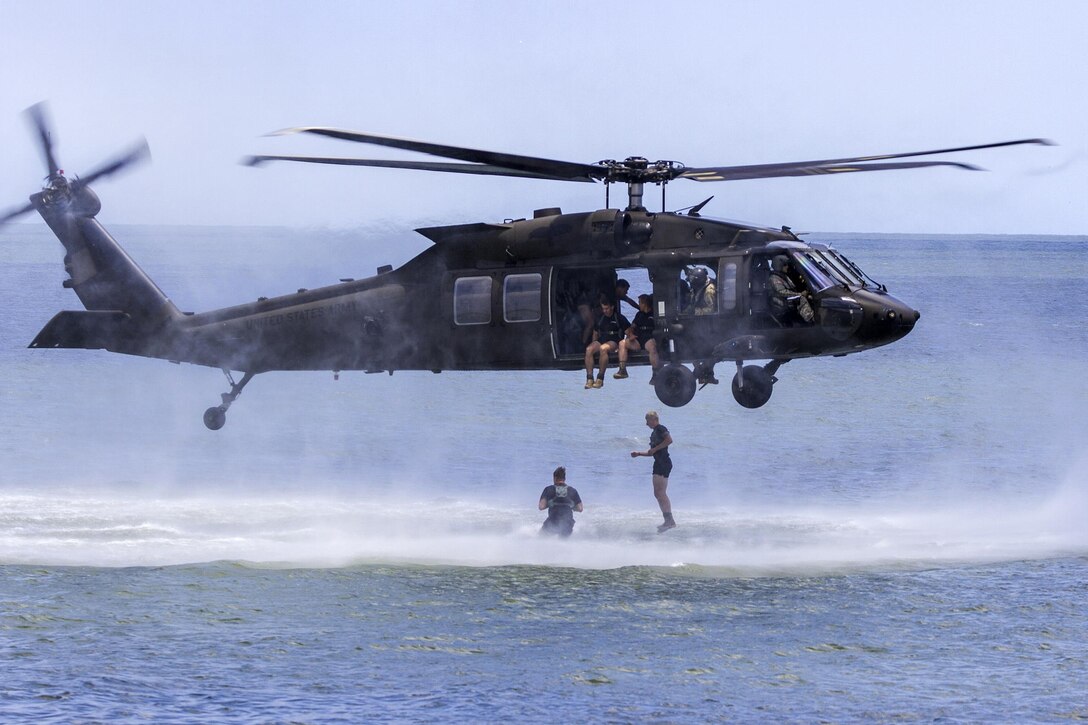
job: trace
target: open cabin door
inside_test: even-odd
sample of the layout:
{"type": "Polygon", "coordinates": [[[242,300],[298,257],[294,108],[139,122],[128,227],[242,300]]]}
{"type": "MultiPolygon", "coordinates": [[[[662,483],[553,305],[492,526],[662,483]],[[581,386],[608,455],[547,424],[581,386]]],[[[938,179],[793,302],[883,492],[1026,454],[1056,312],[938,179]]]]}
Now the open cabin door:
{"type": "Polygon", "coordinates": [[[741,255],[730,257],[686,260],[682,265],[674,263],[653,268],[654,314],[660,348],[664,353],[663,357],[677,361],[692,361],[711,357],[714,347],[736,335],[745,317],[743,307],[741,255]]]}
{"type": "MultiPolygon", "coordinates": [[[[556,359],[563,362],[583,361],[586,347],[592,340],[592,334],[602,313],[599,302],[603,295],[616,302],[616,311],[631,323],[638,311],[636,303],[640,295],[652,293],[653,289],[648,268],[634,266],[620,267],[609,265],[595,267],[555,268],[552,276],[553,296],[553,336],[556,359]],[[625,299],[619,299],[620,282],[628,283],[625,299]]],[[[645,354],[632,353],[634,360],[641,359],[645,354]]]]}

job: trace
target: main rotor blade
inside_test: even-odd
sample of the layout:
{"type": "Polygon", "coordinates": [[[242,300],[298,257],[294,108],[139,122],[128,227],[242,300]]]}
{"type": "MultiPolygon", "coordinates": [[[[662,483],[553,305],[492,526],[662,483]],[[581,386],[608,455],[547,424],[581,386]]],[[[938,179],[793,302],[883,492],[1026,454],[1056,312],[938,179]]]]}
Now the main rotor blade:
{"type": "Polygon", "coordinates": [[[9,212],[0,217],[0,227],[9,221],[28,212],[33,210],[34,208],[33,204],[29,204],[9,212]]]}
{"type": "Polygon", "coordinates": [[[483,175],[495,175],[513,177],[585,182],[592,183],[592,179],[554,176],[483,164],[461,164],[457,163],[366,159],[335,157],[320,157],[277,155],[256,155],[242,158],[243,165],[256,166],[269,161],[289,161],[338,165],[362,166],[433,171],[483,175]]]}
{"type": "Polygon", "coordinates": [[[38,133],[40,145],[47,168],[47,174],[50,178],[61,170],[54,156],[50,131],[45,112],[46,105],[43,101],[26,108],[25,113],[38,133]]]}
{"type": "MultiPolygon", "coordinates": [[[[915,167],[900,165],[877,166],[866,162],[993,148],[1026,144],[1055,145],[1046,139],[1036,138],[969,146],[914,152],[783,163],[736,166],[689,168],[680,173],[677,177],[708,181],[765,178],[841,172],[845,169],[836,168],[843,165],[864,164],[864,169],[860,166],[846,170],[856,171],[869,170],[883,170],[915,167]]],[[[975,168],[968,165],[949,162],[932,162],[918,165],[945,165],[975,168]]]]}
{"type": "Polygon", "coordinates": [[[75,183],[79,185],[88,185],[99,178],[115,173],[150,156],[150,151],[146,139],[142,139],[130,150],[115,159],[100,166],[88,174],[80,177],[75,183]]]}
{"type": "Polygon", "coordinates": [[[831,174],[944,166],[980,171],[980,167],[956,162],[927,161],[893,162],[874,164],[777,165],[686,169],[677,176],[701,182],[831,174]]]}
{"type": "Polygon", "coordinates": [[[807,162],[813,164],[834,164],[863,162],[884,160],[917,156],[932,155],[965,151],[1003,147],[1028,144],[1049,146],[1056,145],[1050,140],[1039,138],[1033,138],[1002,142],[925,151],[878,155],[807,162]]]}
{"type": "Polygon", "coordinates": [[[555,179],[584,181],[604,178],[608,170],[596,165],[570,162],[466,148],[323,127],[298,127],[276,132],[272,135],[296,133],[308,133],[356,142],[365,143],[418,152],[426,154],[520,171],[555,179]]]}

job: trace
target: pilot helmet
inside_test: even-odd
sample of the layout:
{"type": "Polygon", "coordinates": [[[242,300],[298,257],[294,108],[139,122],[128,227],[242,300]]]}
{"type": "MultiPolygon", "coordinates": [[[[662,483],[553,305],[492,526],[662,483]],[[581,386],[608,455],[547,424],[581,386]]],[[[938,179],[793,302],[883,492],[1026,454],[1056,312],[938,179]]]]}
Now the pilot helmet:
{"type": "Polygon", "coordinates": [[[772,261],[772,269],[777,272],[784,271],[789,264],[789,259],[786,255],[780,254],[774,257],[772,261]]]}
{"type": "Polygon", "coordinates": [[[692,286],[696,288],[701,288],[707,284],[708,277],[708,273],[706,269],[702,267],[694,267],[689,269],[687,277],[692,286]]]}

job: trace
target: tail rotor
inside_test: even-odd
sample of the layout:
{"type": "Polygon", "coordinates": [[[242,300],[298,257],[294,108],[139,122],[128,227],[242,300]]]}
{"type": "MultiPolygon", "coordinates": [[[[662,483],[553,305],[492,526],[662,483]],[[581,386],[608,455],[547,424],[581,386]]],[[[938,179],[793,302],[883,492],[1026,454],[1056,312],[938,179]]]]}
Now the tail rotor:
{"type": "MultiPolygon", "coordinates": [[[[46,114],[46,103],[40,102],[26,109],[25,113],[37,136],[44,163],[47,169],[46,182],[40,197],[40,205],[61,210],[72,206],[72,202],[94,194],[90,193],[89,184],[99,179],[114,174],[151,156],[146,140],[142,139],[127,151],[101,164],[85,176],[69,181],[56,158],[51,127],[46,114]]],[[[0,214],[0,226],[38,207],[32,196],[30,203],[0,214]]],[[[83,209],[94,208],[94,204],[80,203],[75,206],[83,209]]]]}

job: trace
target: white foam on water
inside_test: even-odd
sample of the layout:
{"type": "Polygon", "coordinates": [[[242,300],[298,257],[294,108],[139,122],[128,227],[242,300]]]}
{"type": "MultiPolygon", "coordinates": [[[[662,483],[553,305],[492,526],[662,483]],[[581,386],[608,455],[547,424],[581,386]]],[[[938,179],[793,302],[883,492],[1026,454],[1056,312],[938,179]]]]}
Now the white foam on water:
{"type": "Polygon", "coordinates": [[[228,560],[287,566],[339,567],[377,563],[481,566],[538,565],[601,569],[634,566],[664,567],[682,565],[724,568],[743,573],[824,571],[848,568],[920,566],[937,563],[1012,560],[1088,554],[1088,528],[1082,524],[1088,505],[1085,466],[1081,466],[1044,501],[963,501],[931,510],[921,508],[719,507],[677,512],[679,527],[660,536],[655,533],[660,515],[650,509],[613,506],[590,507],[579,516],[574,536],[565,540],[538,535],[543,514],[532,509],[482,505],[454,499],[355,499],[320,495],[262,498],[251,494],[168,498],[131,496],[119,493],[7,494],[0,496],[0,563],[97,566],[156,566],[228,560]]]}

